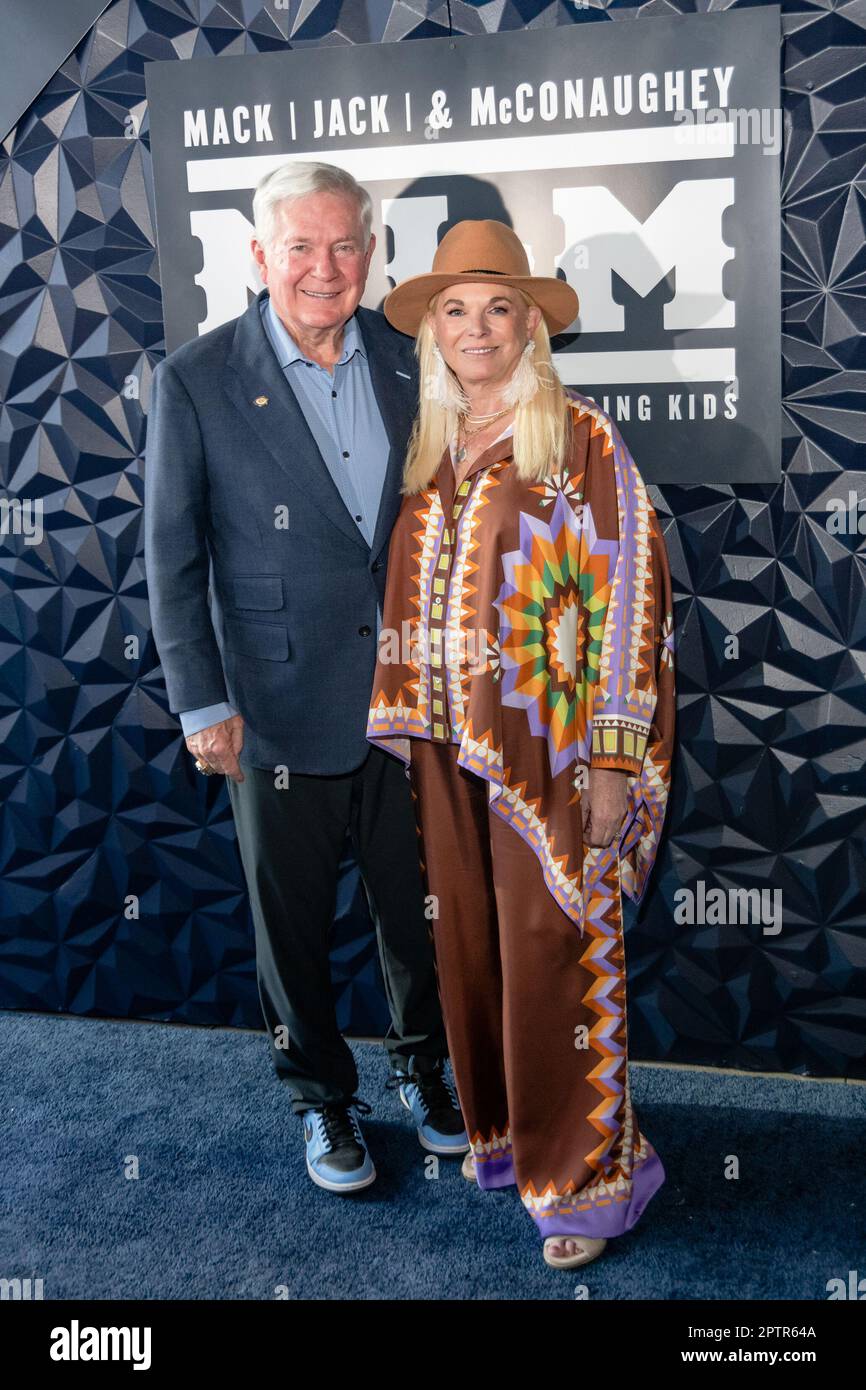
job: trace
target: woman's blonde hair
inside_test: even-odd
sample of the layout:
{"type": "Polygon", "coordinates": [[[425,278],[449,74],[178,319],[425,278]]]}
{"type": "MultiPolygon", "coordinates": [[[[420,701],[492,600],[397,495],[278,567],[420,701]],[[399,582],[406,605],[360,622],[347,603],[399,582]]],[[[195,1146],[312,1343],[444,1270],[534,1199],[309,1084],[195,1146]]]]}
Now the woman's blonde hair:
{"type": "MultiPolygon", "coordinates": [[[[561,467],[571,443],[572,420],[569,400],[553,365],[548,330],[542,314],[534,336],[533,365],[539,376],[539,389],[531,399],[515,407],[513,438],[513,458],[519,479],[528,482],[540,481],[561,467]]],[[[410,440],[403,477],[402,493],[415,494],[427,488],[437,472],[445,449],[457,429],[458,413],[432,397],[429,384],[436,375],[438,366],[434,353],[434,336],[425,313],[417,335],[415,350],[419,362],[420,382],[420,401],[410,440]]],[[[451,374],[456,393],[460,394],[459,380],[445,364],[444,370],[451,374]]],[[[535,303],[523,290],[517,289],[528,307],[535,303]]],[[[433,314],[439,294],[430,300],[428,312],[433,314]]]]}

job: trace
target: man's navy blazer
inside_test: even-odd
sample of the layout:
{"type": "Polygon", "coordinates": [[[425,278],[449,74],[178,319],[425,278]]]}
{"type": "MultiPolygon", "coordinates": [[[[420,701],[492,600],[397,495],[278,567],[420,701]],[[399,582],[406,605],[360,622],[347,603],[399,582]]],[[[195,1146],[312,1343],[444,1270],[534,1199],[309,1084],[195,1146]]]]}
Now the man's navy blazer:
{"type": "Polygon", "coordinates": [[[342,499],[266,335],[259,310],[264,288],[241,316],[179,347],[154,368],[146,448],[145,557],[152,626],[173,713],[230,700],[246,721],[242,765],[312,774],[339,774],[358,768],[369,750],[365,735],[376,656],[377,604],[383,605],[388,541],[400,504],[400,481],[417,398],[417,367],[412,340],[392,330],[381,313],[359,308],[356,314],[391,451],[372,545],[367,544],[342,499]]]}

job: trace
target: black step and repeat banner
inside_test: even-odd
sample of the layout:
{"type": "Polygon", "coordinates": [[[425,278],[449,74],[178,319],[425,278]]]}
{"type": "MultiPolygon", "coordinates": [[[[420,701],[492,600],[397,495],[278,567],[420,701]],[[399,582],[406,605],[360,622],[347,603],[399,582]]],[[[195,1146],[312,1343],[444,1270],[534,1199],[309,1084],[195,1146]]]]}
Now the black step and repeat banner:
{"type": "Polygon", "coordinates": [[[239,315],[262,285],[250,251],[252,191],[262,175],[287,159],[321,160],[344,167],[372,192],[377,246],[364,303],[376,307],[394,282],[429,269],[438,240],[458,220],[491,216],[514,225],[537,273],[563,275],[580,295],[580,316],[554,344],[559,375],[614,416],[648,483],[778,482],[781,467],[780,156],[782,141],[779,71],[780,8],[752,10],[388,45],[348,46],[200,61],[151,63],[146,67],[167,349],[239,315]]]}

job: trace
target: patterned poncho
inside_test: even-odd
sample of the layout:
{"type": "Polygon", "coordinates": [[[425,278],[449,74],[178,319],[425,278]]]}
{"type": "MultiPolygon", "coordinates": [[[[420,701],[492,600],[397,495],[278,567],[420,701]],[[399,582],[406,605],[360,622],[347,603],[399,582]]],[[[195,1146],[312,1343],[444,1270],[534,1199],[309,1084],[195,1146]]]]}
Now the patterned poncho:
{"type": "MultiPolygon", "coordinates": [[[[387,584],[367,738],[410,764],[413,738],[459,743],[458,763],[488,781],[488,802],[535,851],[549,891],[583,934],[587,893],[580,802],[591,766],[628,772],[627,813],[609,853],[619,855],[621,888],[636,902],[642,898],[658,846],[669,790],[674,721],[673,612],[670,576],[663,536],[644,483],[615,423],[589,399],[572,392],[573,446],[561,471],[538,484],[520,482],[513,464],[511,432],[479,457],[457,489],[448,449],[432,484],[426,491],[405,498],[390,541],[387,584]]],[[[591,872],[604,872],[605,854],[595,853],[591,872]]]]}

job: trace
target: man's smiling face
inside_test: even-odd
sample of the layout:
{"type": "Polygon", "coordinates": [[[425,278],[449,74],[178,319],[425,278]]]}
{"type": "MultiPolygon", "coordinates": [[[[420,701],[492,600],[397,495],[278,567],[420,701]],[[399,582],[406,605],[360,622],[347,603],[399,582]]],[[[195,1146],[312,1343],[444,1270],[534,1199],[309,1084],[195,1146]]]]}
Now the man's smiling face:
{"type": "Polygon", "coordinates": [[[252,247],[263,282],[267,285],[275,309],[293,337],[318,335],[340,327],[355,311],[363,294],[376,237],[372,236],[365,246],[359,206],[351,197],[329,192],[318,192],[277,205],[275,236],[266,248],[254,237],[252,247]]]}

